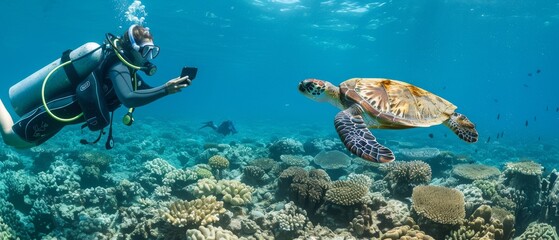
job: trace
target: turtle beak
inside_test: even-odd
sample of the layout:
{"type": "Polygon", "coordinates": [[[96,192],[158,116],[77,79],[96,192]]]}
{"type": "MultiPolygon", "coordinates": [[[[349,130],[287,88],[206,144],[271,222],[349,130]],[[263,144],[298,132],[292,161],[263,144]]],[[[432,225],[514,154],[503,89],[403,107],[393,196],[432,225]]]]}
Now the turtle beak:
{"type": "Polygon", "coordinates": [[[303,82],[300,82],[298,86],[298,90],[303,93],[306,91],[306,90],[304,86],[303,82]]]}

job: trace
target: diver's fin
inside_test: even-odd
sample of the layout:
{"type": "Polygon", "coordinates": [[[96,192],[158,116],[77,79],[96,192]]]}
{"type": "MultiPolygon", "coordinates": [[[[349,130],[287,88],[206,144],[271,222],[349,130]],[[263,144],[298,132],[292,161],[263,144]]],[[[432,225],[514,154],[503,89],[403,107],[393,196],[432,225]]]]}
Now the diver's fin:
{"type": "Polygon", "coordinates": [[[204,127],[209,127],[213,129],[213,130],[217,130],[217,126],[212,122],[214,121],[210,121],[202,123],[203,125],[198,129],[206,128],[204,127]]]}

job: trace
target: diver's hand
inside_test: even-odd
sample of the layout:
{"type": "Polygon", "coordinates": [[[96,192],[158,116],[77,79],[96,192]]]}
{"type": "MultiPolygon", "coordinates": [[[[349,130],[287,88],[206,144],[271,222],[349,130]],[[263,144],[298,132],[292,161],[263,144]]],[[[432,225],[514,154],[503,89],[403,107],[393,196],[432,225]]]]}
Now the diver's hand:
{"type": "Polygon", "coordinates": [[[182,88],[186,88],[187,87],[191,84],[191,80],[187,77],[189,76],[185,76],[183,77],[178,77],[170,80],[165,84],[167,93],[170,94],[176,93],[181,91],[182,88]]]}

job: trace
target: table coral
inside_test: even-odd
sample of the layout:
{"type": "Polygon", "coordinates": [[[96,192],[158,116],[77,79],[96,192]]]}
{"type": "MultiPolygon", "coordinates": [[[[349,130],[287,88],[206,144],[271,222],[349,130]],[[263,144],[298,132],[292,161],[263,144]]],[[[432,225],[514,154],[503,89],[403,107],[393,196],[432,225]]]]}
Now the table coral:
{"type": "Polygon", "coordinates": [[[303,157],[299,155],[294,155],[284,154],[286,155],[281,155],[280,158],[284,164],[285,163],[288,166],[292,166],[305,167],[309,165],[309,161],[303,157]]]}
{"type": "Polygon", "coordinates": [[[347,180],[340,180],[334,181],[326,193],[325,198],[328,201],[338,205],[349,206],[360,203],[364,203],[369,192],[369,189],[372,183],[371,179],[365,175],[359,174],[350,174],[347,180]]]}
{"type": "Polygon", "coordinates": [[[223,202],[216,200],[215,196],[210,196],[208,197],[204,197],[190,201],[178,200],[170,204],[166,209],[162,211],[162,216],[165,221],[176,227],[201,226],[215,222],[219,220],[219,215],[225,212],[223,206],[223,202]]]}
{"type": "Polygon", "coordinates": [[[346,154],[340,151],[336,150],[331,150],[333,151],[322,151],[315,156],[314,159],[314,163],[318,165],[323,169],[334,169],[347,168],[351,163],[352,158],[350,157],[346,154]]]}
{"type": "Polygon", "coordinates": [[[455,165],[452,172],[454,176],[458,177],[458,178],[466,180],[470,182],[476,180],[482,180],[496,177],[501,173],[498,169],[494,167],[481,164],[459,164],[455,165]]]}
{"type": "Polygon", "coordinates": [[[413,203],[413,209],[422,216],[437,223],[446,224],[451,224],[453,225],[461,223],[465,217],[464,196],[460,191],[449,188],[437,186],[418,186],[413,189],[412,197],[413,203]]]}
{"type": "Polygon", "coordinates": [[[422,148],[402,148],[397,151],[405,157],[405,158],[412,159],[423,160],[435,157],[439,155],[441,153],[439,149],[435,148],[426,147],[422,148]]]}

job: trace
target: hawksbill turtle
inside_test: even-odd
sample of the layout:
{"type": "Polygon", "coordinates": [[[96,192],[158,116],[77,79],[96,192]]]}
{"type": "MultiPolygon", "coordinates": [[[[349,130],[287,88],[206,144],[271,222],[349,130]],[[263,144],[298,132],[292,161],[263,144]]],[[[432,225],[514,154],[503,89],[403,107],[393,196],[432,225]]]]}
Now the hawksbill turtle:
{"type": "Polygon", "coordinates": [[[300,82],[298,88],[301,93],[311,99],[320,102],[328,102],[342,110],[335,117],[334,124],[339,137],[349,151],[366,160],[377,162],[391,162],[396,158],[391,150],[377,142],[376,138],[368,129],[402,129],[418,127],[427,127],[440,124],[446,125],[461,139],[470,143],[478,141],[478,134],[474,125],[465,115],[455,112],[457,107],[448,101],[430,92],[402,81],[380,78],[353,78],[343,82],[337,87],[329,82],[316,79],[307,79],[300,82]]]}

